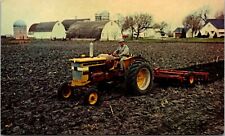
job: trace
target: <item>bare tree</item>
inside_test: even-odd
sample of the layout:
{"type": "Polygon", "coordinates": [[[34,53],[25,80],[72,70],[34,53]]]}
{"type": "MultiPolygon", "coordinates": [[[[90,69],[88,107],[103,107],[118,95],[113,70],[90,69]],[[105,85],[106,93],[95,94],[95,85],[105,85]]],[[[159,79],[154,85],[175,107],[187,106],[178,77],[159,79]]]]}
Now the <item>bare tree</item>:
{"type": "Polygon", "coordinates": [[[209,15],[210,11],[208,7],[204,7],[202,8],[198,11],[195,13],[199,15],[200,18],[201,16],[202,22],[203,20],[205,24],[206,23],[208,18],[208,13],[209,15]]]}
{"type": "Polygon", "coordinates": [[[134,27],[135,24],[133,16],[126,16],[124,20],[124,22],[122,26],[122,31],[130,29],[131,31],[131,39],[133,39],[134,27]]]}
{"type": "Polygon", "coordinates": [[[131,31],[131,39],[133,39],[133,36],[134,32],[137,34],[136,39],[138,39],[141,32],[150,27],[150,26],[152,22],[152,16],[146,13],[140,13],[142,14],[138,14],[130,16],[125,17],[125,19],[123,27],[124,30],[130,29],[131,31]]]}
{"type": "Polygon", "coordinates": [[[222,10],[223,11],[219,11],[215,14],[215,18],[218,19],[224,19],[224,11],[222,10]]]}
{"type": "Polygon", "coordinates": [[[156,23],[151,27],[156,28],[157,28],[161,30],[162,31],[169,25],[165,22],[163,21],[160,23],[156,23]]]}
{"type": "Polygon", "coordinates": [[[183,23],[184,27],[192,30],[192,38],[195,32],[196,33],[207,21],[209,12],[210,12],[208,7],[204,7],[200,9],[191,14],[190,14],[184,18],[183,23]]]}
{"type": "Polygon", "coordinates": [[[183,23],[184,27],[192,30],[192,38],[194,34],[195,33],[199,30],[201,29],[199,28],[201,28],[203,24],[202,23],[201,17],[200,16],[195,14],[191,14],[191,15],[186,16],[184,20],[183,19],[183,23]]]}
{"type": "Polygon", "coordinates": [[[119,25],[120,28],[121,26],[121,34],[123,31],[123,25],[125,18],[122,14],[118,13],[117,15],[116,13],[116,18],[115,22],[119,25]]]}
{"type": "Polygon", "coordinates": [[[141,32],[150,27],[150,26],[152,22],[152,16],[146,13],[145,14],[141,13],[142,14],[136,14],[134,17],[135,24],[136,26],[134,30],[135,30],[136,34],[137,34],[136,39],[138,39],[141,32]]]}

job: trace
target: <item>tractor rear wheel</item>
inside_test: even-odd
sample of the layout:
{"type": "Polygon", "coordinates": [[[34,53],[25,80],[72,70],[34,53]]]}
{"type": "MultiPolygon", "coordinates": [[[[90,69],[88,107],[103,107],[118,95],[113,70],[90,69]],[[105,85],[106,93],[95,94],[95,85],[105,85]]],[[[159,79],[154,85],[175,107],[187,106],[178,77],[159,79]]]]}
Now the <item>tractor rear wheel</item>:
{"type": "Polygon", "coordinates": [[[73,89],[70,85],[70,83],[66,82],[62,84],[58,90],[58,97],[59,99],[63,99],[63,100],[71,98],[73,95],[73,89]]]}
{"type": "Polygon", "coordinates": [[[127,73],[126,74],[126,85],[128,92],[130,92],[134,94],[139,95],[145,94],[152,88],[153,82],[153,74],[152,70],[149,65],[148,62],[139,60],[131,64],[131,65],[128,69],[127,73]]]}

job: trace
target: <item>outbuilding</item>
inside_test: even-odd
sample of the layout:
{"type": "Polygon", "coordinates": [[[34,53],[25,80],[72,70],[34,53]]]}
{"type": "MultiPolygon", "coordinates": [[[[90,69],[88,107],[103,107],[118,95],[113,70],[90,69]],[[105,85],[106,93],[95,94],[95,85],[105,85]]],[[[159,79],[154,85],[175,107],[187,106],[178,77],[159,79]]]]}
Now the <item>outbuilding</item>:
{"type": "Polygon", "coordinates": [[[13,27],[14,38],[17,39],[27,39],[27,27],[26,23],[22,20],[18,20],[14,22],[13,27]]]}
{"type": "Polygon", "coordinates": [[[29,33],[28,34],[29,36],[34,38],[37,39],[50,39],[54,40],[55,39],[65,39],[66,35],[66,32],[64,26],[61,22],[57,21],[52,21],[54,22],[44,22],[32,24],[29,29],[29,33]]]}
{"type": "Polygon", "coordinates": [[[192,33],[191,29],[189,29],[181,27],[177,27],[173,32],[173,37],[176,38],[185,38],[192,37],[192,33]]]}
{"type": "Polygon", "coordinates": [[[210,38],[224,37],[224,19],[209,19],[205,22],[207,22],[200,30],[200,34],[198,34],[204,37],[206,36],[210,38]]]}
{"type": "Polygon", "coordinates": [[[76,22],[70,26],[70,27],[67,32],[67,36],[66,37],[70,39],[93,39],[103,41],[109,41],[117,40],[122,38],[121,29],[118,24],[113,21],[91,21],[87,22],[76,22]]]}

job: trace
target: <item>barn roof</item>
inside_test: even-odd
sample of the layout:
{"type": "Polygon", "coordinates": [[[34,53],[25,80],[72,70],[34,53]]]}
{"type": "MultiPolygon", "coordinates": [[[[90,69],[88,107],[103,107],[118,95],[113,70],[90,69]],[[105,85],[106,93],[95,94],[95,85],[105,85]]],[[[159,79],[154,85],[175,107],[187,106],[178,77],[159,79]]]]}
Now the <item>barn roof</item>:
{"type": "Polygon", "coordinates": [[[76,22],[70,26],[69,30],[67,32],[67,37],[70,38],[91,38],[100,39],[101,33],[106,23],[110,22],[108,21],[91,21],[89,22],[76,22]]]}
{"type": "Polygon", "coordinates": [[[90,21],[90,19],[88,18],[84,19],[69,19],[63,20],[62,24],[64,25],[66,32],[72,24],[79,21],[90,21]]]}
{"type": "Polygon", "coordinates": [[[55,21],[51,22],[46,22],[36,23],[30,26],[32,27],[29,28],[29,32],[51,32],[54,26],[58,21],[55,21]]]}
{"type": "Polygon", "coordinates": [[[209,22],[213,25],[218,29],[224,29],[224,19],[209,19],[208,18],[207,23],[209,22]]]}
{"type": "Polygon", "coordinates": [[[35,32],[36,28],[36,26],[39,24],[37,23],[33,24],[32,24],[29,29],[29,32],[35,32]]]}

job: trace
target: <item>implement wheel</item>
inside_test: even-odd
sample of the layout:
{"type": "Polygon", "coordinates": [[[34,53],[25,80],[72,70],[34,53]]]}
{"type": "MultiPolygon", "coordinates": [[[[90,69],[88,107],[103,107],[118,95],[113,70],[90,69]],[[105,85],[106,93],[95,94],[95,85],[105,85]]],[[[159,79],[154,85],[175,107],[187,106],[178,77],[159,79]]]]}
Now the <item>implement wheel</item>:
{"type": "Polygon", "coordinates": [[[62,84],[58,90],[58,98],[61,99],[65,99],[63,100],[67,99],[70,99],[73,95],[73,89],[70,85],[70,83],[66,82],[62,84]]]}
{"type": "Polygon", "coordinates": [[[126,76],[126,84],[128,91],[134,94],[139,95],[145,94],[152,88],[153,82],[153,73],[148,63],[145,61],[138,60],[131,64],[131,65],[128,69],[126,76]]]}
{"type": "Polygon", "coordinates": [[[195,76],[193,74],[189,74],[187,77],[186,81],[186,85],[189,87],[193,87],[195,84],[195,76]]]}
{"type": "Polygon", "coordinates": [[[98,105],[99,103],[99,99],[100,101],[99,97],[100,97],[99,93],[96,89],[92,88],[89,88],[85,94],[84,100],[84,104],[89,105],[98,105]]]}

